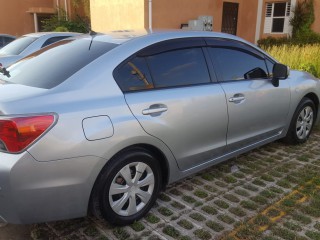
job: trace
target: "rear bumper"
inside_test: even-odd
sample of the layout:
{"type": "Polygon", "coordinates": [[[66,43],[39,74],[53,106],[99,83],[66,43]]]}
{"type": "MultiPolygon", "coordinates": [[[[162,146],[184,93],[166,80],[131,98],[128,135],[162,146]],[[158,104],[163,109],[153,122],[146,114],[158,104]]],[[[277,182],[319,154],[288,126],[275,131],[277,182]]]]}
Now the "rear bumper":
{"type": "Polygon", "coordinates": [[[105,162],[103,159],[92,156],[80,157],[48,162],[38,162],[27,152],[15,155],[11,154],[0,153],[0,222],[19,224],[33,223],[75,218],[87,215],[87,209],[92,187],[101,167],[105,162]]]}

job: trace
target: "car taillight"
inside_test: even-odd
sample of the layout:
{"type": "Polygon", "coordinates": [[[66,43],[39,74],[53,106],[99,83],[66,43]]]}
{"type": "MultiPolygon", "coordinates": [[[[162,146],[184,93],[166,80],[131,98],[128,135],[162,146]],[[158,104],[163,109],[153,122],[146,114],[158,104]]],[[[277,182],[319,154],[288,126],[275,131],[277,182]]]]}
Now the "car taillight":
{"type": "Polygon", "coordinates": [[[4,151],[12,153],[16,153],[20,152],[26,148],[38,138],[42,134],[54,123],[55,119],[53,115],[44,115],[40,116],[28,116],[24,117],[2,118],[0,116],[0,151],[4,151]]]}

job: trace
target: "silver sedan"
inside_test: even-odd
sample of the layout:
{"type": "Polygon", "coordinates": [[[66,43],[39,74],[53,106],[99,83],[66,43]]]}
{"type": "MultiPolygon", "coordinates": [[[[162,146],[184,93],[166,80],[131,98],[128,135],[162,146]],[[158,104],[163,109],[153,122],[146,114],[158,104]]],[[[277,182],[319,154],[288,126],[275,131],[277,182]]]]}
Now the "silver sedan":
{"type": "Polygon", "coordinates": [[[1,69],[0,81],[0,221],[12,223],[30,223],[82,217],[90,211],[115,224],[128,224],[143,217],[153,205],[159,192],[168,184],[252,149],[279,139],[295,144],[306,142],[317,119],[319,107],[320,81],[307,73],[290,70],[257,47],[235,36],[209,32],[166,32],[149,34],[124,31],[105,35],[95,34],[62,40],[27,57],[9,67],[1,69]]]}
{"type": "Polygon", "coordinates": [[[11,64],[39,50],[40,49],[60,40],[70,37],[74,36],[79,35],[79,33],[59,32],[41,32],[37,33],[32,33],[21,36],[5,46],[0,50],[0,66],[7,67],[11,64]]]}

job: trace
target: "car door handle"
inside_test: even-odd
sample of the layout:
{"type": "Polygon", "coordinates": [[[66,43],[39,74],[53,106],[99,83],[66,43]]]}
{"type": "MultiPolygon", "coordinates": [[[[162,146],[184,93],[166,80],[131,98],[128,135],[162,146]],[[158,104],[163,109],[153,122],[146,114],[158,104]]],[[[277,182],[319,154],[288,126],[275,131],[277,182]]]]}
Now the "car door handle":
{"type": "Polygon", "coordinates": [[[232,102],[239,103],[245,100],[246,98],[241,94],[235,94],[233,97],[229,98],[229,102],[232,102]]]}
{"type": "Polygon", "coordinates": [[[229,98],[229,102],[238,102],[246,99],[244,98],[246,97],[240,96],[242,97],[233,97],[229,98]]]}
{"type": "Polygon", "coordinates": [[[142,112],[143,115],[150,115],[158,113],[166,112],[168,109],[169,108],[162,106],[164,107],[151,108],[153,107],[147,108],[149,109],[144,109],[142,112]]]}

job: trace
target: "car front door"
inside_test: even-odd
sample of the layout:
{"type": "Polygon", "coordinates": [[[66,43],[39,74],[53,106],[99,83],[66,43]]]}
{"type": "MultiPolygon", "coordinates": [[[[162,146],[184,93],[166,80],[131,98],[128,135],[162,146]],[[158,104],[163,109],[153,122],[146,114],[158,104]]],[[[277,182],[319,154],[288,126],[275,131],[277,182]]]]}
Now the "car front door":
{"type": "Polygon", "coordinates": [[[126,101],[132,112],[146,132],[164,142],[172,151],[181,170],[186,170],[209,161],[224,153],[226,149],[226,137],[228,117],[224,91],[219,84],[211,80],[203,50],[201,46],[206,44],[203,40],[188,40],[173,40],[158,44],[147,49],[126,61],[115,70],[114,76],[118,84],[124,93],[126,101]]]}
{"type": "Polygon", "coordinates": [[[243,148],[280,135],[285,126],[290,103],[289,81],[280,81],[278,88],[272,84],[270,70],[268,70],[267,65],[272,66],[271,60],[267,59],[263,54],[247,45],[230,41],[214,41],[208,49],[210,55],[213,60],[220,84],[225,91],[228,108],[229,121],[227,137],[227,141],[228,151],[235,151],[243,148]]]}

